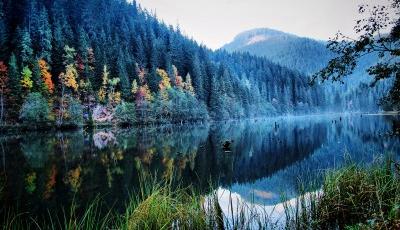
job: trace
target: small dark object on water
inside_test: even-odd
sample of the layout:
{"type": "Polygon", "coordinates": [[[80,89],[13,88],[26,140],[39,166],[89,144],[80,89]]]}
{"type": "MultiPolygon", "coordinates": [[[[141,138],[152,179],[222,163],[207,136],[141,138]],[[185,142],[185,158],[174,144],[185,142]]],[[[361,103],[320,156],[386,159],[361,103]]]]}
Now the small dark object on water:
{"type": "Polygon", "coordinates": [[[342,121],[342,117],[340,117],[340,121],[342,121]]]}
{"type": "Polygon", "coordinates": [[[234,141],[232,140],[230,141],[225,141],[225,143],[223,145],[223,150],[226,152],[231,152],[231,143],[234,141]]]}

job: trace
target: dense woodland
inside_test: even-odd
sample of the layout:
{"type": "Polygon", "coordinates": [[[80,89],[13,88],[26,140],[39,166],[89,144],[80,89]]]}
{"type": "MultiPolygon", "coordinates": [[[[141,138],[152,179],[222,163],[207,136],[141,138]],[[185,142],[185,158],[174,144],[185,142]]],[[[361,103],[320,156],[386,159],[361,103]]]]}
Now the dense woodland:
{"type": "MultiPolygon", "coordinates": [[[[301,37],[272,29],[264,28],[262,29],[255,29],[243,32],[236,36],[233,41],[225,45],[222,49],[231,52],[248,53],[260,57],[264,57],[273,62],[285,67],[298,71],[304,76],[311,76],[327,66],[330,60],[338,56],[327,47],[328,42],[324,41],[318,41],[313,39],[301,37]]],[[[393,79],[387,79],[376,84],[375,87],[370,87],[374,79],[368,75],[367,69],[382,60],[375,54],[368,54],[362,56],[356,67],[343,82],[345,84],[337,83],[325,83],[321,85],[323,91],[318,94],[323,95],[325,104],[324,111],[335,111],[339,112],[348,111],[376,111],[380,109],[392,110],[393,108],[387,107],[380,101],[386,96],[393,84],[393,79]]]]}
{"type": "Polygon", "coordinates": [[[0,5],[0,78],[1,122],[5,124],[26,123],[54,123],[59,126],[101,123],[120,123],[125,124],[197,121],[210,119],[219,120],[226,119],[315,112],[324,110],[329,104],[321,87],[308,85],[308,79],[300,73],[275,64],[264,58],[252,56],[248,54],[230,54],[224,51],[212,51],[183,35],[178,27],[167,26],[152,14],[140,8],[135,2],[129,3],[123,0],[1,0],[0,5]]]}

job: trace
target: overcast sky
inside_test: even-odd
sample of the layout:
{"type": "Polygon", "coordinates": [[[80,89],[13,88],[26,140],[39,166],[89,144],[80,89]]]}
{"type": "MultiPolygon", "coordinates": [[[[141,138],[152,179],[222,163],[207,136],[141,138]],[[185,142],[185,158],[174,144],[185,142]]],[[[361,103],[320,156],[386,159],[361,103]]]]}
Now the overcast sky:
{"type": "Polygon", "coordinates": [[[255,28],[267,27],[299,35],[322,40],[325,40],[332,36],[339,30],[349,35],[354,35],[353,30],[354,22],[358,17],[358,5],[363,3],[376,4],[385,0],[136,0],[144,8],[157,13],[158,18],[169,24],[175,25],[179,24],[181,29],[185,34],[206,45],[211,48],[216,49],[229,42],[239,33],[243,31],[255,28]]]}

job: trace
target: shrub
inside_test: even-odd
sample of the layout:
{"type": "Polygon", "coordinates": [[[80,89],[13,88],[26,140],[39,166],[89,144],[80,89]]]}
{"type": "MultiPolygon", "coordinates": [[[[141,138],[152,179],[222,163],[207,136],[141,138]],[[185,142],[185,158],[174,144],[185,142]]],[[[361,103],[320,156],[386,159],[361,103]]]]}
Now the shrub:
{"type": "Polygon", "coordinates": [[[67,110],[69,124],[73,125],[80,126],[83,124],[83,110],[82,106],[78,101],[71,98],[69,101],[68,112],[67,110]]]}
{"type": "Polygon", "coordinates": [[[20,119],[24,122],[45,122],[49,121],[49,116],[50,110],[47,102],[43,96],[39,93],[30,93],[23,104],[21,109],[20,112],[20,119]]]}
{"type": "Polygon", "coordinates": [[[135,106],[133,103],[123,102],[116,106],[115,113],[115,117],[118,123],[123,124],[133,124],[136,120],[135,110],[135,106]]]}

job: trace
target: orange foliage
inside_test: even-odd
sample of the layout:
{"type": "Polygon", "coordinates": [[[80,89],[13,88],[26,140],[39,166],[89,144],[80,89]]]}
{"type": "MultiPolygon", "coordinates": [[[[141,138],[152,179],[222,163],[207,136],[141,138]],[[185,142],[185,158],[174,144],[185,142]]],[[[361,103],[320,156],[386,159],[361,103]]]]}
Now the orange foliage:
{"type": "Polygon", "coordinates": [[[148,102],[152,100],[152,96],[149,87],[146,85],[140,87],[139,88],[136,95],[136,99],[138,104],[142,103],[142,102],[146,101],[148,102]]]}
{"type": "Polygon", "coordinates": [[[146,80],[145,78],[147,73],[145,69],[143,68],[141,68],[137,67],[137,72],[139,80],[141,85],[146,84],[146,80]]]}
{"type": "Polygon", "coordinates": [[[47,89],[49,93],[53,93],[54,91],[54,84],[52,80],[52,76],[50,72],[49,71],[49,67],[46,61],[42,59],[39,60],[39,64],[42,80],[43,78],[44,84],[45,84],[47,89]]]}
{"type": "Polygon", "coordinates": [[[49,174],[49,178],[47,184],[46,182],[46,187],[43,196],[45,199],[49,199],[51,195],[54,190],[54,187],[56,183],[57,169],[55,164],[53,164],[49,174]]]}

